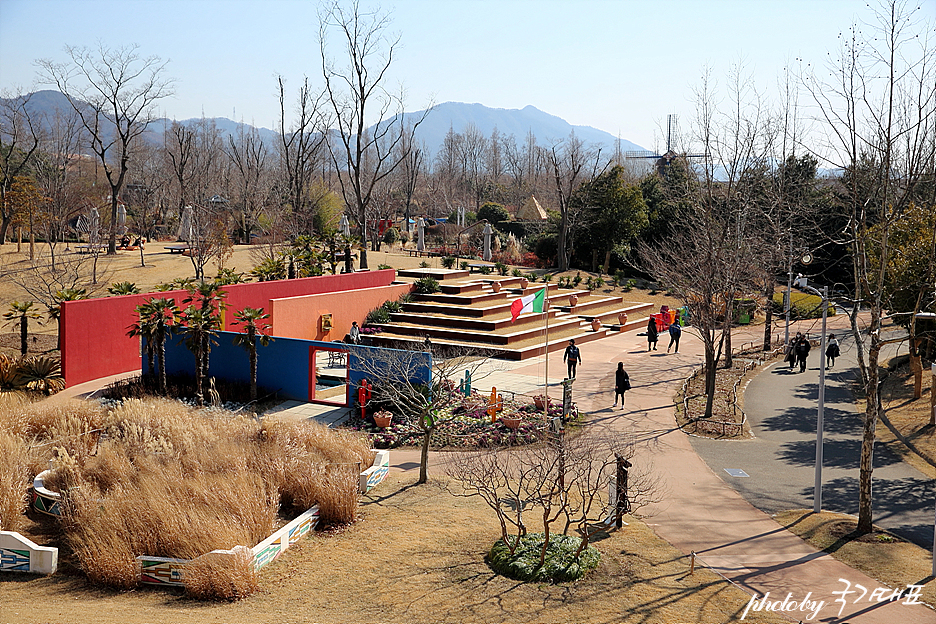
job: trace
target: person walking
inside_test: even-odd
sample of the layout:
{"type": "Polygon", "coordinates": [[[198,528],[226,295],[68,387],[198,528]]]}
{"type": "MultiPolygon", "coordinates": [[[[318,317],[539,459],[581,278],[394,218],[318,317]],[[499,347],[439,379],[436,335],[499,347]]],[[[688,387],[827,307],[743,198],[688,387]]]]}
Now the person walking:
{"type": "Polygon", "coordinates": [[[356,321],[353,321],[352,326],[349,332],[349,335],[351,343],[356,345],[360,343],[360,329],[356,321]]]}
{"type": "Polygon", "coordinates": [[[656,350],[656,345],[658,341],[658,332],[655,319],[651,316],[648,323],[647,335],[648,345],[648,351],[652,350],[656,350]]]}
{"type": "Polygon", "coordinates": [[[675,346],[674,353],[678,353],[679,342],[681,335],[681,328],[677,321],[673,323],[669,326],[670,342],[667,348],[667,353],[669,353],[671,348],[675,346]]]}
{"type": "Polygon", "coordinates": [[[622,410],[625,409],[625,403],[626,399],[625,392],[631,388],[629,377],[623,366],[623,362],[619,362],[617,370],[615,372],[615,395],[613,407],[617,405],[618,395],[621,399],[621,406],[622,410]]]}
{"type": "Polygon", "coordinates": [[[840,354],[840,350],[839,341],[836,339],[835,334],[830,334],[828,343],[825,354],[827,359],[827,367],[834,367],[834,361],[840,354]]]}
{"type": "Polygon", "coordinates": [[[800,367],[800,372],[805,372],[806,368],[807,359],[811,346],[807,337],[801,336],[795,348],[796,359],[800,367]]]}
{"type": "Polygon", "coordinates": [[[567,363],[568,369],[568,374],[567,378],[571,379],[575,378],[577,365],[581,360],[580,350],[575,344],[575,340],[570,338],[569,343],[564,352],[563,361],[567,363]]]}
{"type": "Polygon", "coordinates": [[[796,350],[799,342],[802,337],[801,333],[797,332],[796,336],[791,341],[787,347],[784,360],[789,363],[789,369],[793,370],[796,363],[796,350]]]}

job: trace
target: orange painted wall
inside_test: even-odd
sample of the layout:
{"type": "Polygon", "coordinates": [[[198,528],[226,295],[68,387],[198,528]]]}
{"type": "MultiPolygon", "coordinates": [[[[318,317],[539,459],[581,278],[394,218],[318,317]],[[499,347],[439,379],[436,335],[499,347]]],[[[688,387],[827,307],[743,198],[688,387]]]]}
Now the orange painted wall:
{"type": "Polygon", "coordinates": [[[410,292],[412,287],[409,283],[379,287],[365,288],[349,291],[308,295],[271,300],[272,335],[291,338],[325,341],[342,340],[350,330],[353,321],[357,321],[359,326],[363,325],[367,313],[388,300],[395,300],[403,294],[410,292]],[[325,334],[321,329],[321,315],[327,313],[332,314],[333,328],[325,334]]]}

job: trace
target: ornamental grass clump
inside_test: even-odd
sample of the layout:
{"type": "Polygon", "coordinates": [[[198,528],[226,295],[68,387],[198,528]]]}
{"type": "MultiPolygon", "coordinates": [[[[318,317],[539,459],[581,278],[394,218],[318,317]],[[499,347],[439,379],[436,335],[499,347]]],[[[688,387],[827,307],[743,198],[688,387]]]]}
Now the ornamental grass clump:
{"type": "Polygon", "coordinates": [[[249,549],[237,547],[231,555],[226,554],[221,556],[207,555],[194,560],[187,565],[185,571],[185,593],[187,597],[200,600],[235,601],[251,595],[259,590],[259,575],[253,564],[249,549]]]}
{"type": "MultiPolygon", "coordinates": [[[[136,586],[139,574],[135,558],[140,555],[193,559],[211,551],[255,546],[283,523],[282,510],[287,518],[318,504],[330,522],[351,522],[357,517],[357,481],[359,472],[372,464],[373,456],[364,437],[311,423],[265,422],[221,410],[198,410],[177,401],[128,399],[107,410],[95,403],[74,401],[53,405],[16,404],[16,409],[0,409],[0,523],[13,526],[22,515],[26,487],[32,477],[52,463],[45,485],[63,494],[62,540],[92,582],[123,589],[136,586]]],[[[201,564],[197,564],[191,595],[229,600],[240,598],[257,589],[252,569],[201,564]]]]}
{"type": "Polygon", "coordinates": [[[25,524],[26,492],[29,485],[28,451],[25,442],[20,438],[0,429],[0,530],[13,531],[19,531],[25,524]]]}

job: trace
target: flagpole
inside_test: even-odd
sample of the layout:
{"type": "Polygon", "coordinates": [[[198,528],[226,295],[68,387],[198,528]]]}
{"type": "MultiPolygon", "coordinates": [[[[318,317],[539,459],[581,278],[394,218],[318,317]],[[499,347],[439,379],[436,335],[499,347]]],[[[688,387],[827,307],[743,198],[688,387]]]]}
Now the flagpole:
{"type": "Polygon", "coordinates": [[[545,330],[545,376],[544,421],[548,424],[549,420],[548,411],[549,404],[548,383],[548,341],[549,319],[549,308],[548,283],[546,283],[545,288],[546,292],[544,295],[545,330]]]}

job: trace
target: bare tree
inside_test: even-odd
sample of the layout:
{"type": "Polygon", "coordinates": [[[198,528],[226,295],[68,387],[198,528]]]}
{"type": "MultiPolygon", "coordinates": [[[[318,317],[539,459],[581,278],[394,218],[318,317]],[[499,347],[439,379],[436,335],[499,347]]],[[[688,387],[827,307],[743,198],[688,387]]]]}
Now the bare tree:
{"type": "Polygon", "coordinates": [[[650,464],[637,465],[637,447],[633,441],[618,435],[588,433],[572,437],[554,433],[548,443],[528,447],[484,449],[468,453],[453,453],[446,459],[445,470],[457,485],[452,489],[456,495],[480,497],[497,515],[501,531],[501,539],[512,554],[528,530],[537,525],[545,537],[540,564],[544,561],[554,524],[562,527],[557,531],[567,535],[574,529],[582,538],[577,554],[587,547],[590,537],[599,531],[611,529],[622,513],[636,514],[639,509],[660,499],[662,493],[658,479],[652,476],[650,464]],[[619,466],[628,466],[626,485],[616,483],[619,466]],[[620,501],[614,501],[608,492],[612,489],[624,495],[620,501]]]}
{"type": "Polygon", "coordinates": [[[36,180],[47,200],[47,213],[43,223],[43,231],[49,250],[52,271],[56,270],[56,254],[58,242],[66,236],[69,228],[69,222],[77,216],[87,202],[87,188],[81,184],[79,146],[81,139],[80,121],[74,111],[56,111],[54,117],[48,121],[49,132],[44,136],[42,157],[38,161],[36,169],[36,180]]]}
{"type": "MultiPolygon", "coordinates": [[[[392,94],[384,85],[400,38],[388,36],[389,15],[378,11],[364,11],[357,0],[353,0],[348,10],[336,2],[328,7],[320,16],[319,38],[323,72],[329,102],[334,112],[337,131],[329,135],[337,144],[332,146],[331,153],[345,201],[353,211],[361,228],[362,240],[368,240],[368,210],[376,186],[398,166],[401,160],[398,144],[408,136],[411,145],[413,134],[429,112],[430,106],[405,132],[402,128],[404,121],[402,96],[392,94]],[[340,45],[347,65],[339,65],[328,52],[332,45],[340,45]]],[[[367,268],[367,250],[361,248],[360,267],[367,268]]]]}
{"type": "Polygon", "coordinates": [[[672,207],[674,214],[663,242],[655,245],[640,244],[639,254],[645,268],[670,289],[690,311],[693,329],[701,335],[705,356],[706,417],[712,417],[715,391],[716,368],[722,354],[730,354],[730,332],[738,295],[760,291],[763,279],[757,264],[757,237],[752,232],[755,225],[750,218],[748,205],[757,188],[749,182],[763,166],[770,137],[764,135],[766,126],[761,118],[762,108],[755,96],[749,103],[742,89],[747,82],[736,67],[732,72],[731,107],[727,113],[720,112],[713,96],[713,85],[709,72],[705,72],[697,94],[696,134],[707,155],[701,167],[691,168],[683,161],[679,164],[687,173],[684,200],[672,207]]]}
{"type": "Polygon", "coordinates": [[[13,209],[8,196],[16,179],[24,175],[32,164],[32,158],[39,148],[41,137],[40,126],[37,119],[33,119],[28,107],[32,94],[18,94],[5,94],[0,100],[0,142],[2,146],[0,150],[0,244],[6,244],[8,230],[13,220],[13,209]]]}
{"type": "Polygon", "coordinates": [[[116,233],[119,196],[127,174],[131,146],[146,129],[152,120],[155,102],[172,94],[172,81],[163,77],[166,63],[156,56],[141,58],[136,45],[108,49],[101,43],[95,48],[66,46],[65,50],[71,62],[57,63],[50,60],[37,61],[48,83],[56,86],[66,97],[78,116],[91,141],[90,147],[100,161],[111,190],[111,216],[107,254],[116,255],[116,233]]]}
{"type": "Polygon", "coordinates": [[[250,244],[252,231],[258,226],[259,218],[265,207],[270,194],[270,173],[267,159],[268,151],[256,129],[252,127],[247,132],[242,125],[237,139],[233,136],[228,137],[227,155],[233,165],[234,177],[236,181],[235,192],[232,198],[239,205],[240,215],[240,227],[244,244],[250,244]]]}
{"type": "Polygon", "coordinates": [[[373,382],[373,399],[393,405],[401,417],[415,424],[422,432],[420,471],[417,483],[426,483],[428,474],[428,456],[432,434],[440,425],[454,417],[450,411],[446,412],[444,408],[452,403],[457,391],[456,377],[465,371],[469,372],[474,383],[480,382],[486,376],[481,373],[481,366],[490,359],[470,350],[463,350],[457,353],[451,353],[445,358],[433,358],[430,353],[415,349],[371,349],[359,348],[358,365],[366,377],[373,382]],[[431,368],[431,379],[426,379],[421,373],[427,366],[431,368]]]}
{"type": "Polygon", "coordinates": [[[555,143],[543,152],[550,169],[554,185],[555,196],[559,207],[560,219],[558,237],[558,271],[565,271],[569,269],[572,252],[572,240],[573,230],[581,208],[572,201],[573,194],[583,182],[597,175],[599,153],[588,147],[572,132],[568,138],[555,143]]]}
{"type": "Polygon", "coordinates": [[[933,75],[936,58],[931,26],[917,19],[919,8],[902,0],[885,0],[872,9],[871,33],[866,36],[856,23],[842,39],[842,47],[831,69],[831,78],[818,78],[813,72],[804,75],[804,85],[814,103],[825,138],[821,153],[844,172],[845,206],[849,214],[847,232],[851,248],[856,296],[850,315],[865,394],[865,410],[859,472],[858,531],[872,531],[872,481],[875,429],[881,411],[879,362],[882,348],[891,341],[881,333],[890,255],[899,252],[891,246],[892,225],[908,209],[921,176],[928,171],[936,111],[936,80],[933,75]],[[875,249],[882,261],[870,262],[870,249],[875,249]],[[859,327],[859,313],[868,320],[867,327],[859,327]]]}
{"type": "Polygon", "coordinates": [[[428,150],[424,144],[416,145],[409,145],[413,140],[411,133],[404,129],[404,141],[401,141],[399,149],[403,155],[399,169],[400,186],[404,200],[404,227],[406,232],[410,232],[411,209],[421,176],[425,177],[426,173],[425,168],[426,155],[428,150]]]}
{"type": "MultiPolygon", "coordinates": [[[[173,180],[173,174],[168,165],[165,148],[148,145],[141,145],[136,147],[138,155],[131,164],[131,168],[129,173],[131,182],[125,186],[123,197],[129,208],[138,236],[142,238],[155,239],[158,224],[167,212],[170,201],[170,190],[173,180]]],[[[146,267],[144,251],[145,247],[141,239],[139,247],[141,266],[146,267]]]]}
{"type": "Polygon", "coordinates": [[[323,157],[323,151],[327,144],[328,123],[325,115],[324,102],[324,93],[315,95],[309,85],[308,78],[304,79],[303,83],[299,90],[295,107],[295,121],[287,131],[285,85],[282,77],[278,77],[280,109],[280,165],[284,180],[288,205],[293,217],[298,223],[293,235],[313,233],[309,191],[314,174],[314,168],[323,157]]]}
{"type": "Polygon", "coordinates": [[[476,213],[480,207],[485,194],[486,187],[485,176],[485,166],[486,156],[490,146],[487,139],[473,123],[469,121],[462,134],[462,139],[460,143],[460,157],[464,184],[471,197],[476,213]]]}

